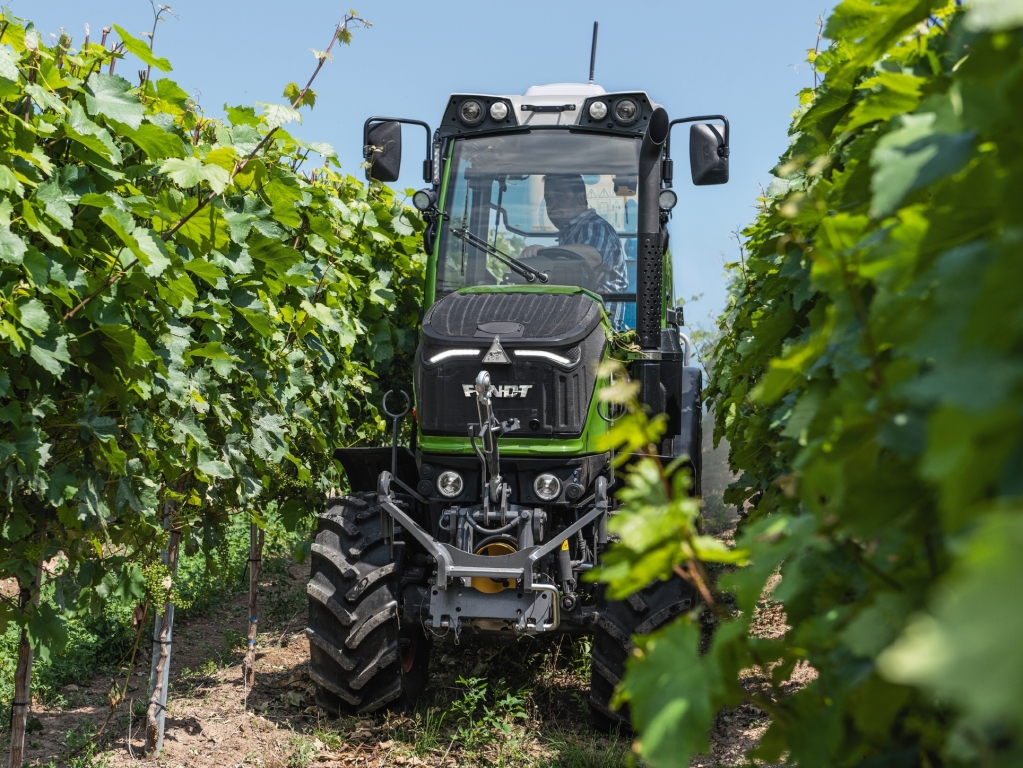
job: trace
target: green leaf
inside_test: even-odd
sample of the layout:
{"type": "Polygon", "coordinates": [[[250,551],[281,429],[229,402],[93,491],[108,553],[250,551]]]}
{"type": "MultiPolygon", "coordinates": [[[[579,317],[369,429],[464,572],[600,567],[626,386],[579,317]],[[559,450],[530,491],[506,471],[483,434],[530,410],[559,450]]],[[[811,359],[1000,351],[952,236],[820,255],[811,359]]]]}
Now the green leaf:
{"type": "Polygon", "coordinates": [[[978,32],[989,31],[1009,30],[1023,25],[1023,0],[972,0],[964,22],[967,29],[978,32]]]}
{"type": "Polygon", "coordinates": [[[165,72],[171,71],[172,68],[170,62],[165,58],[155,56],[148,44],[134,37],[128,33],[121,27],[114,23],[113,28],[118,34],[125,49],[137,57],[144,63],[165,72]]]}
{"type": "Polygon", "coordinates": [[[0,48],[0,77],[16,82],[19,80],[20,74],[17,65],[17,60],[13,53],[5,45],[0,48]]]}
{"type": "Polygon", "coordinates": [[[287,531],[295,531],[311,514],[309,506],[296,499],[289,499],[279,506],[279,512],[281,521],[287,531]]]}
{"type": "Polygon", "coordinates": [[[235,308],[255,330],[260,334],[264,336],[271,336],[275,329],[263,311],[235,308]]]}
{"type": "Polygon", "coordinates": [[[117,324],[99,325],[99,330],[109,341],[103,344],[111,352],[119,363],[128,367],[133,367],[156,359],[154,352],[146,341],[139,334],[129,327],[117,324]]]}
{"type": "Polygon", "coordinates": [[[170,158],[177,158],[182,159],[188,156],[186,149],[181,139],[170,131],[151,123],[144,123],[135,131],[125,133],[151,160],[155,162],[170,158]]]}
{"type": "Polygon", "coordinates": [[[27,249],[25,242],[7,228],[0,228],[0,260],[13,264],[21,264],[25,253],[27,249]]]}
{"type": "Polygon", "coordinates": [[[203,182],[207,182],[217,195],[223,192],[230,180],[230,174],[224,169],[216,165],[207,165],[197,158],[192,157],[182,159],[174,158],[165,160],[161,166],[160,171],[170,176],[176,185],[183,188],[191,188],[203,182]]]}
{"type": "Polygon", "coordinates": [[[871,161],[876,170],[872,182],[872,216],[879,217],[891,214],[909,193],[959,171],[972,153],[974,135],[973,131],[950,135],[936,132],[934,125],[937,115],[931,114],[907,115],[902,118],[902,127],[883,137],[878,143],[871,161]]]}
{"type": "Polygon", "coordinates": [[[69,468],[66,463],[60,463],[49,471],[49,479],[46,491],[46,498],[53,506],[58,506],[74,498],[79,486],[79,479],[69,468]]]}
{"type": "Polygon", "coordinates": [[[46,183],[39,186],[36,191],[36,198],[44,203],[44,208],[47,214],[67,229],[72,229],[74,225],[72,210],[66,199],[64,194],[56,180],[52,179],[46,183]]]}
{"type": "Polygon", "coordinates": [[[67,628],[56,606],[42,601],[33,610],[27,622],[27,626],[30,642],[37,657],[41,663],[47,663],[50,659],[53,652],[61,653],[67,645],[68,636],[67,628]]]}
{"type": "Polygon", "coordinates": [[[12,170],[6,166],[0,164],[0,190],[5,191],[15,191],[20,197],[22,193],[22,186],[12,170]]]}
{"type": "Polygon", "coordinates": [[[186,412],[183,416],[174,421],[172,426],[175,442],[183,445],[187,445],[190,437],[192,443],[199,446],[205,446],[209,444],[209,438],[196,418],[194,413],[190,412],[186,412]]]}
{"type": "Polygon", "coordinates": [[[235,473],[230,465],[222,461],[213,460],[198,463],[198,469],[207,476],[214,478],[229,479],[235,478],[235,473]]]}
{"type": "Polygon", "coordinates": [[[20,316],[21,325],[29,329],[40,336],[44,336],[49,330],[51,323],[50,318],[45,305],[37,299],[33,298],[21,302],[17,305],[20,316]]]}
{"type": "Polygon", "coordinates": [[[245,106],[227,107],[225,104],[225,110],[232,125],[237,126],[258,126],[260,121],[256,115],[253,107],[245,106]]]}
{"type": "Polygon", "coordinates": [[[860,90],[867,92],[853,110],[847,122],[842,125],[842,130],[851,132],[872,122],[889,120],[897,116],[914,110],[920,102],[922,87],[927,83],[926,79],[909,74],[883,71],[876,76],[866,80],[859,86],[860,90]]]}
{"type": "Polygon", "coordinates": [[[131,94],[131,84],[120,76],[96,73],[88,79],[86,102],[89,115],[102,115],[137,130],[141,124],[145,109],[135,96],[131,94]]]}
{"type": "Polygon", "coordinates": [[[32,83],[25,86],[25,91],[32,99],[35,104],[42,109],[62,115],[67,113],[67,108],[59,98],[38,84],[32,83]]]}
{"type": "Polygon", "coordinates": [[[223,346],[222,342],[210,342],[206,344],[189,350],[189,354],[193,357],[202,357],[210,359],[233,360],[238,360],[238,358],[232,356],[223,346]]]}
{"type": "Polygon", "coordinates": [[[79,199],[79,205],[83,205],[101,208],[113,207],[114,208],[118,207],[119,200],[107,194],[87,193],[79,199]]]}
{"type": "Polygon", "coordinates": [[[1013,508],[990,515],[970,539],[959,565],[945,580],[934,597],[931,611],[914,618],[897,642],[877,659],[882,675],[895,682],[922,686],[943,700],[961,708],[972,727],[1023,728],[1023,658],[1016,640],[1023,629],[1023,561],[1019,556],[1023,542],[1023,508],[1013,508]]]}
{"type": "Polygon", "coordinates": [[[80,144],[87,149],[116,165],[122,163],[122,156],[108,131],[88,118],[84,110],[79,102],[73,101],[70,108],[70,119],[66,120],[63,125],[64,134],[70,139],[80,144]]]}
{"type": "Polygon", "coordinates": [[[283,95],[294,108],[298,108],[304,106],[314,107],[316,99],[316,93],[310,89],[303,95],[301,100],[296,103],[302,93],[298,85],[292,82],[287,85],[284,91],[283,95]]]}
{"type": "Polygon", "coordinates": [[[135,221],[132,215],[126,211],[111,207],[104,209],[101,213],[99,218],[113,231],[124,244],[129,246],[134,244],[135,240],[132,235],[136,227],[135,221]]]}
{"type": "Polygon", "coordinates": [[[180,186],[189,187],[202,181],[207,182],[215,194],[221,194],[230,182],[230,172],[216,165],[201,164],[196,157],[183,160],[172,159],[166,161],[161,169],[165,172],[169,172],[172,177],[180,186]]]}
{"type": "Polygon", "coordinates": [[[639,753],[645,762],[658,768],[688,768],[692,756],[708,747],[707,735],[713,718],[712,698],[720,685],[714,665],[699,655],[700,630],[689,621],[676,621],[654,634],[639,640],[639,654],[627,661],[628,672],[622,688],[629,700],[633,722],[640,734],[637,743],[639,753]]]}
{"type": "Polygon", "coordinates": [[[48,372],[61,379],[66,365],[70,365],[72,361],[69,356],[67,344],[68,336],[59,336],[54,338],[36,339],[32,344],[30,351],[31,358],[48,372]]]}
{"type": "Polygon", "coordinates": [[[290,268],[302,260],[302,255],[294,249],[283,245],[278,241],[263,236],[254,232],[250,236],[248,242],[249,255],[254,259],[264,263],[271,269],[280,274],[287,272],[290,268]]]}
{"type": "Polygon", "coordinates": [[[201,278],[215,288],[220,278],[225,277],[225,273],[217,266],[201,259],[195,259],[182,265],[185,269],[201,278]]]}
{"type": "Polygon", "coordinates": [[[172,262],[171,255],[161,237],[151,229],[137,228],[132,235],[136,245],[131,248],[133,252],[144,266],[144,271],[151,277],[158,277],[163,274],[172,262]]]}
{"type": "Polygon", "coordinates": [[[262,107],[263,109],[261,116],[266,124],[270,129],[278,128],[290,122],[295,121],[301,122],[301,115],[294,109],[289,106],[275,104],[262,102],[256,102],[256,106],[262,107]]]}

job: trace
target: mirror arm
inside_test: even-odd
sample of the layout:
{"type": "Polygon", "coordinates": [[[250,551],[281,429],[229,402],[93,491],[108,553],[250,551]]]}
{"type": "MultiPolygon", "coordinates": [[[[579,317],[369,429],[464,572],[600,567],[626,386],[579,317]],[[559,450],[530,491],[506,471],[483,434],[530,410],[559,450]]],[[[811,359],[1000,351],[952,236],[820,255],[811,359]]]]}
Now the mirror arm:
{"type": "Polygon", "coordinates": [[[423,127],[426,132],[426,156],[423,169],[424,182],[434,183],[433,158],[433,137],[430,127],[426,122],[412,119],[376,116],[367,119],[364,124],[364,138],[363,149],[364,159],[368,159],[367,147],[370,146],[369,139],[369,130],[374,123],[395,122],[423,127]]]}
{"type": "Polygon", "coordinates": [[[670,149],[671,141],[671,129],[678,124],[716,120],[722,121],[724,125],[724,144],[719,149],[719,157],[729,157],[729,120],[723,115],[703,115],[672,120],[669,124],[668,138],[665,142],[665,148],[662,175],[667,187],[671,187],[673,168],[670,149]]]}

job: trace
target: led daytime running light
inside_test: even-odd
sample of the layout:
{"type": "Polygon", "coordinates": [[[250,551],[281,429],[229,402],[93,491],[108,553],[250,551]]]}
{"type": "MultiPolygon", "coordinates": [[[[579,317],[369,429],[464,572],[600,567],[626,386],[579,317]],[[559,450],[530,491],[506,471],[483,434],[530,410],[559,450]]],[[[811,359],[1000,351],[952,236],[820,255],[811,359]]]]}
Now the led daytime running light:
{"type": "Polygon", "coordinates": [[[518,357],[530,357],[547,359],[565,366],[571,365],[572,361],[568,358],[549,351],[537,350],[514,350],[514,354],[518,357]]]}
{"type": "Polygon", "coordinates": [[[454,357],[475,357],[480,354],[480,350],[476,349],[453,349],[441,352],[429,358],[428,362],[432,364],[454,357]]]}

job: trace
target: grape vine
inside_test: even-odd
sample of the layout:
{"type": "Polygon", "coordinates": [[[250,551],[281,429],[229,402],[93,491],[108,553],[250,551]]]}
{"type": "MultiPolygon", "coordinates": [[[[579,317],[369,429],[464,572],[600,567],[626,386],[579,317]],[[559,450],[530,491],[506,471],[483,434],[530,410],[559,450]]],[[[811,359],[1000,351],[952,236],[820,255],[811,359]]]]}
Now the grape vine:
{"type": "MultiPolygon", "coordinates": [[[[708,394],[716,413],[716,437],[729,439],[736,480],[726,494],[747,515],[734,552],[749,563],[720,579],[718,587],[732,594],[738,610],[718,614],[718,630],[702,656],[696,616],[685,617],[661,633],[641,640],[622,688],[639,731],[636,750],[653,766],[686,766],[692,753],[705,749],[715,713],[749,699],[771,717],[771,726],[750,758],[803,766],[1018,765],[1023,759],[1023,558],[1023,326],[1019,282],[1023,269],[1023,14],[1018,3],[976,0],[965,8],[943,0],[846,0],[835,8],[823,32],[830,42],[813,59],[819,83],[800,94],[787,149],[756,220],[744,231],[748,253],[733,282],[729,307],[721,319],[708,394]],[[771,597],[783,607],[789,628],[782,638],[755,637],[750,625],[770,578],[781,572],[771,597]],[[816,670],[816,679],[794,693],[784,685],[801,662],[816,670]],[[768,683],[758,690],[743,686],[742,669],[758,668],[768,683]]],[[[682,547],[670,561],[693,556],[682,547]]]]}
{"type": "MultiPolygon", "coordinates": [[[[0,23],[0,582],[12,576],[22,588],[21,598],[0,596],[0,633],[14,621],[41,658],[62,648],[69,614],[100,611],[107,598],[142,601],[171,525],[187,549],[217,556],[231,514],[245,514],[260,522],[273,505],[291,527],[318,509],[325,491],[340,484],[332,456],[334,448],[381,437],[380,382],[404,376],[415,342],[413,329],[422,298],[421,221],[387,189],[343,175],[330,145],[303,142],[285,129],[316,102],[311,86],[286,85],[286,103],[231,107],[224,121],[209,118],[170,78],[150,80],[152,70],[169,71],[172,65],[121,28],[115,45],[87,41],[76,50],[67,34],[48,47],[32,25],[3,12],[0,23]],[[148,66],[135,84],[112,72],[127,50],[148,66]],[[60,600],[34,604],[43,562],[60,600]],[[304,170],[310,154],[323,155],[323,166],[304,170]]],[[[330,42],[350,43],[354,15],[342,21],[330,42]]],[[[317,53],[316,72],[329,58],[329,49],[317,53]]]]}

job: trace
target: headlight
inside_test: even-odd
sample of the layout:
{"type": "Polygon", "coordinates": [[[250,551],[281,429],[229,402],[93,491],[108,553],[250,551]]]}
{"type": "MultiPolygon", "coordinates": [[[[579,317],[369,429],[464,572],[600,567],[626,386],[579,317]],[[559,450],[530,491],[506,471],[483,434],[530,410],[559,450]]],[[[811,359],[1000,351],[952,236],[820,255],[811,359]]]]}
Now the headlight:
{"type": "Polygon", "coordinates": [[[461,476],[456,472],[448,470],[441,473],[437,480],[437,487],[442,496],[449,498],[457,497],[462,491],[463,487],[463,481],[461,476]]]}
{"type": "Polygon", "coordinates": [[[436,194],[431,188],[426,188],[416,192],[413,196],[412,201],[415,208],[420,211],[426,211],[433,207],[436,201],[436,194]]]}
{"type": "Polygon", "coordinates": [[[665,211],[669,211],[673,209],[677,203],[677,195],[672,189],[664,189],[659,192],[658,201],[660,210],[665,211]]]}
{"type": "Polygon", "coordinates": [[[606,116],[608,111],[607,104],[602,101],[595,101],[590,104],[588,112],[591,118],[595,120],[603,120],[606,116]]]}
{"type": "Polygon", "coordinates": [[[482,121],[485,113],[482,103],[474,99],[470,99],[463,102],[459,109],[459,115],[463,123],[467,125],[474,125],[482,121]]]}
{"type": "Polygon", "coordinates": [[[635,101],[631,99],[626,98],[620,100],[615,104],[614,109],[615,118],[619,123],[627,125],[633,123],[638,118],[639,110],[635,101]]]}
{"type": "Polygon", "coordinates": [[[508,108],[506,103],[502,101],[497,101],[492,104],[489,111],[491,118],[497,121],[502,121],[508,116],[508,108]]]}
{"type": "Polygon", "coordinates": [[[555,499],[559,496],[561,489],[561,481],[554,475],[549,473],[545,473],[538,476],[534,482],[534,491],[538,498],[544,501],[551,501],[555,499]]]}

